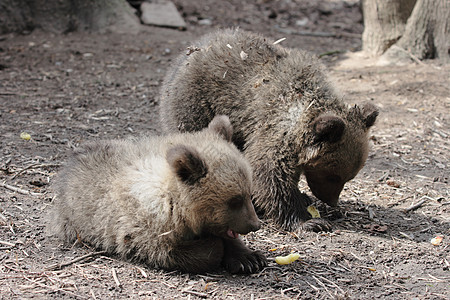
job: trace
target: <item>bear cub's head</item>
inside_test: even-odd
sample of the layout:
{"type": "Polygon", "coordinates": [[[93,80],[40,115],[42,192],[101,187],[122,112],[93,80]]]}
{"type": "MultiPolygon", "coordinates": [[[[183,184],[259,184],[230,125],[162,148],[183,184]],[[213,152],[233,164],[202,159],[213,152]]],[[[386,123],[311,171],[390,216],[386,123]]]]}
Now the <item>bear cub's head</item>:
{"type": "Polygon", "coordinates": [[[368,132],[370,127],[373,126],[378,115],[378,109],[370,103],[366,103],[361,106],[355,106],[342,116],[324,113],[315,118],[311,124],[312,139],[308,152],[308,157],[304,166],[304,173],[312,193],[319,199],[331,206],[336,206],[345,183],[354,178],[364,165],[368,155],[368,132]]]}
{"type": "Polygon", "coordinates": [[[211,234],[217,236],[230,239],[236,239],[241,234],[245,234],[260,229],[260,222],[256,214],[251,200],[252,178],[251,167],[244,157],[231,142],[233,131],[231,124],[227,116],[216,116],[211,122],[207,128],[200,132],[193,134],[198,137],[195,144],[178,144],[167,150],[166,157],[172,171],[175,175],[179,192],[181,196],[182,217],[187,226],[197,235],[211,234]]]}

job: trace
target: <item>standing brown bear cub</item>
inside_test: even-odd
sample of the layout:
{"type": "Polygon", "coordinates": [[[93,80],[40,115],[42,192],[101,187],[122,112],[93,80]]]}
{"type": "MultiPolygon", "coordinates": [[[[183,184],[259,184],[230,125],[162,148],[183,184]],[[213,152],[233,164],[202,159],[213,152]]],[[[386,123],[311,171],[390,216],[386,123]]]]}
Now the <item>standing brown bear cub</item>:
{"type": "Polygon", "coordinates": [[[63,169],[56,184],[57,197],[55,201],[52,229],[67,242],[73,242],[80,238],[98,248],[118,254],[124,258],[142,261],[152,267],[198,273],[216,271],[221,265],[233,273],[248,273],[260,271],[266,264],[266,259],[260,252],[249,250],[238,236],[259,229],[260,223],[251,201],[252,174],[249,164],[231,142],[232,128],[229,119],[224,116],[216,116],[207,128],[199,132],[147,138],[136,140],[121,140],[97,142],[86,145],[84,149],[75,154],[63,169]]]}
{"type": "Polygon", "coordinates": [[[319,230],[328,222],[318,219],[311,220],[307,210],[310,199],[298,189],[299,176],[303,173],[313,194],[329,205],[336,206],[344,184],[355,176],[363,166],[368,154],[368,130],[374,123],[378,114],[377,109],[371,104],[349,107],[343,102],[328,80],[323,67],[313,55],[301,50],[285,48],[259,35],[239,30],[223,30],[206,36],[193,46],[188,53],[180,57],[166,76],[161,95],[161,106],[162,126],[169,132],[179,130],[183,132],[197,130],[207,124],[215,115],[222,114],[228,115],[235,129],[233,141],[249,160],[254,172],[254,186],[253,201],[259,210],[287,230],[294,230],[300,222],[306,221],[304,229],[319,230]]]}

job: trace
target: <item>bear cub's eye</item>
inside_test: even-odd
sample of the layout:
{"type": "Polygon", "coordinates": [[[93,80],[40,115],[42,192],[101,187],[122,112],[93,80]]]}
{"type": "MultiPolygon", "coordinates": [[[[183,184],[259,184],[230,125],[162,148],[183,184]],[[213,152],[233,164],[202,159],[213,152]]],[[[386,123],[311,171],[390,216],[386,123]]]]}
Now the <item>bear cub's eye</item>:
{"type": "Polygon", "coordinates": [[[228,200],[228,204],[231,209],[235,210],[239,209],[243,206],[244,202],[244,198],[241,196],[236,196],[228,200]]]}

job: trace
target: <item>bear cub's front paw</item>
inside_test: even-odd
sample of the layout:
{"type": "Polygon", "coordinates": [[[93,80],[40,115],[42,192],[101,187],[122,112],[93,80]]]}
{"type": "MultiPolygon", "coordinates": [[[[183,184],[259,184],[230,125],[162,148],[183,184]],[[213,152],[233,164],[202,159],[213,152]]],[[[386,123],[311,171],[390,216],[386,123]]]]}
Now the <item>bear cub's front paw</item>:
{"type": "Polygon", "coordinates": [[[236,252],[231,255],[225,256],[224,261],[224,266],[227,271],[233,274],[240,273],[244,273],[248,274],[257,272],[262,270],[267,264],[267,259],[261,251],[254,251],[248,250],[248,251],[236,253],[236,252]]]}
{"type": "Polygon", "coordinates": [[[318,218],[313,218],[301,224],[300,229],[304,231],[317,232],[323,232],[323,231],[327,232],[331,232],[332,230],[332,223],[329,221],[324,219],[318,218]]]}

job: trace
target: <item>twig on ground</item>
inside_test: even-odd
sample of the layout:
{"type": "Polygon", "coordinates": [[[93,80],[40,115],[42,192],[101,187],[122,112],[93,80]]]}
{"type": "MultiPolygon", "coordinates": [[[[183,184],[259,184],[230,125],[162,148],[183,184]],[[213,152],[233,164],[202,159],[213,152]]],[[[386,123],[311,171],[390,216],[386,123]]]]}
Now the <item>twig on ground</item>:
{"type": "Polygon", "coordinates": [[[281,293],[283,297],[287,297],[287,295],[285,295],[286,292],[291,291],[295,289],[295,287],[289,287],[291,288],[281,289],[281,293]]]}
{"type": "Polygon", "coordinates": [[[420,201],[415,204],[414,204],[409,207],[405,209],[404,208],[404,212],[408,212],[412,210],[414,210],[418,208],[424,204],[427,200],[432,200],[436,201],[436,200],[432,198],[427,196],[423,196],[420,201]]]}
{"type": "Polygon", "coordinates": [[[194,291],[185,289],[181,291],[183,292],[181,293],[185,293],[194,295],[202,298],[206,298],[208,295],[208,294],[200,292],[198,292],[194,291]]]}
{"type": "Polygon", "coordinates": [[[423,205],[427,200],[428,199],[423,199],[421,200],[415,204],[414,204],[409,207],[405,209],[404,208],[404,212],[408,212],[416,209],[423,205]]]}
{"type": "Polygon", "coordinates": [[[0,244],[3,245],[10,247],[15,247],[16,244],[15,243],[11,243],[6,241],[1,241],[0,239],[0,244]]]}
{"type": "Polygon", "coordinates": [[[175,286],[170,284],[165,281],[156,279],[151,279],[153,280],[142,280],[145,282],[155,282],[160,283],[168,287],[173,288],[174,288],[174,289],[178,287],[175,286]]]}
{"type": "Polygon", "coordinates": [[[1,212],[0,214],[0,218],[2,221],[6,223],[8,220],[1,212]]]}
{"type": "Polygon", "coordinates": [[[0,186],[15,192],[22,194],[28,195],[32,195],[36,196],[38,195],[42,195],[42,193],[37,193],[26,190],[10,185],[7,184],[3,182],[1,184],[0,182],[0,186]]]}
{"type": "Polygon", "coordinates": [[[395,203],[393,202],[388,203],[388,207],[391,207],[396,205],[401,202],[403,202],[403,201],[413,197],[415,197],[415,195],[409,195],[407,196],[402,198],[398,200],[391,200],[396,202],[395,203]]]}
{"type": "Polygon", "coordinates": [[[330,298],[334,298],[333,296],[328,289],[325,284],[316,277],[313,275],[312,277],[315,279],[318,284],[324,288],[326,292],[330,295],[330,298]]]}
{"type": "Polygon", "coordinates": [[[141,268],[137,266],[135,266],[136,268],[141,274],[144,278],[148,278],[148,276],[146,272],[141,268]]]}
{"type": "Polygon", "coordinates": [[[350,254],[358,260],[361,261],[363,261],[363,259],[352,252],[349,252],[350,254]]]}
{"type": "MultiPolygon", "coordinates": [[[[26,279],[34,284],[44,288],[47,289],[54,291],[59,291],[67,294],[72,296],[76,298],[86,299],[90,299],[89,298],[73,293],[62,288],[55,287],[49,286],[37,280],[33,280],[28,278],[25,276],[24,277],[22,277],[26,279]]],[[[43,290],[42,292],[47,292],[47,290],[43,290]]]]}
{"type": "Polygon", "coordinates": [[[389,285],[382,286],[387,289],[391,288],[398,289],[398,288],[404,290],[409,290],[405,287],[400,285],[401,284],[394,283],[392,283],[389,285]]]}
{"type": "Polygon", "coordinates": [[[307,281],[305,280],[306,283],[311,287],[318,292],[319,290],[320,292],[320,288],[317,287],[313,285],[307,281]]]}
{"type": "Polygon", "coordinates": [[[387,179],[387,176],[388,178],[390,174],[389,170],[387,171],[385,171],[382,176],[377,179],[378,182],[381,182],[387,179]]]}
{"type": "Polygon", "coordinates": [[[117,275],[115,268],[112,268],[112,273],[114,281],[117,286],[117,287],[121,288],[122,286],[117,275]]]}
{"type": "Polygon", "coordinates": [[[406,238],[410,240],[413,240],[413,237],[409,234],[399,231],[399,234],[406,238]]]}
{"type": "Polygon", "coordinates": [[[449,280],[448,276],[447,278],[445,278],[441,279],[434,276],[430,274],[428,274],[429,277],[438,282],[449,282],[446,280],[449,280]]]}
{"type": "Polygon", "coordinates": [[[56,264],[50,265],[50,266],[45,269],[49,271],[50,271],[62,269],[62,268],[70,265],[75,263],[95,256],[102,255],[108,253],[105,251],[98,251],[100,252],[96,252],[90,253],[85,255],[74,259],[65,263],[56,264]]]}
{"type": "Polygon", "coordinates": [[[300,31],[284,28],[278,27],[280,26],[275,26],[275,30],[276,30],[282,33],[294,35],[308,36],[317,37],[342,37],[357,38],[361,38],[361,34],[344,32],[337,33],[314,31],[316,32],[308,31],[300,31]]]}
{"type": "Polygon", "coordinates": [[[372,221],[375,217],[375,214],[372,208],[368,207],[370,208],[367,208],[369,215],[369,217],[372,221]]]}
{"type": "Polygon", "coordinates": [[[443,299],[448,299],[448,295],[441,294],[437,293],[431,293],[430,295],[439,297],[443,299]]]}
{"type": "Polygon", "coordinates": [[[322,276],[317,274],[317,273],[310,271],[312,273],[316,276],[322,279],[323,280],[327,281],[329,283],[333,286],[337,288],[337,289],[341,291],[341,293],[345,294],[344,290],[340,287],[334,282],[322,276]]]}
{"type": "MultiPolygon", "coordinates": [[[[13,271],[20,273],[27,273],[22,270],[17,269],[10,266],[6,264],[4,264],[3,267],[5,267],[13,271]]],[[[32,275],[37,274],[40,276],[40,273],[33,273],[34,274],[32,275]]],[[[26,274],[32,274],[30,273],[26,272],[28,273],[26,274]]]]}
{"type": "Polygon", "coordinates": [[[318,57],[321,58],[325,56],[329,56],[342,53],[345,51],[339,50],[331,50],[333,51],[329,51],[319,54],[318,57]]]}
{"type": "Polygon", "coordinates": [[[296,35],[308,36],[321,37],[334,37],[337,35],[336,34],[329,32],[317,32],[305,31],[301,31],[293,30],[285,28],[282,28],[278,26],[275,26],[275,29],[280,32],[282,33],[296,35]]]}
{"type": "Polygon", "coordinates": [[[286,235],[290,233],[290,232],[283,230],[282,230],[278,228],[272,223],[268,221],[264,222],[266,221],[261,221],[261,223],[265,224],[271,229],[279,233],[286,235]]]}
{"type": "Polygon", "coordinates": [[[55,167],[58,167],[62,164],[58,163],[54,163],[50,164],[32,164],[26,167],[19,171],[11,178],[12,180],[16,178],[18,176],[26,171],[31,169],[55,167]]]}

